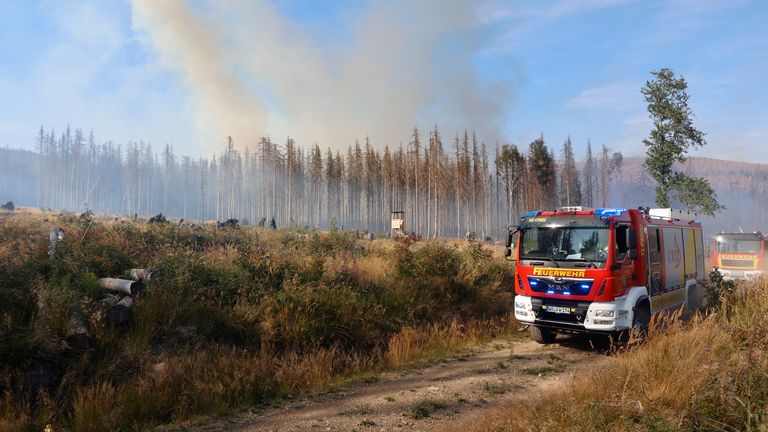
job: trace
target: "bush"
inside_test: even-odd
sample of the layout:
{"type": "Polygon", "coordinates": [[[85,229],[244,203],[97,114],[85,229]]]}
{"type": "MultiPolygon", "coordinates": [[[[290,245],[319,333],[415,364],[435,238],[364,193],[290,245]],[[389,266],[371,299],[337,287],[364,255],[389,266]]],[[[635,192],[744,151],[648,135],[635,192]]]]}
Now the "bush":
{"type": "Polygon", "coordinates": [[[719,269],[715,268],[709,273],[709,280],[706,284],[706,289],[707,305],[715,309],[719,308],[722,303],[723,298],[729,296],[733,291],[735,287],[735,284],[733,280],[725,280],[719,269]]]}
{"type": "Polygon", "coordinates": [[[503,261],[476,243],[460,247],[445,242],[401,243],[379,240],[362,242],[353,232],[294,230],[261,231],[229,223],[226,230],[211,224],[192,227],[163,223],[143,224],[102,220],[89,214],[80,218],[65,214],[55,222],[68,232],[52,260],[47,257],[49,222],[0,218],[0,388],[11,389],[0,398],[0,425],[38,425],[40,419],[75,430],[144,429],[197,414],[220,413],[326,385],[340,376],[390,366],[455,347],[504,330],[486,323],[474,330],[462,323],[488,318],[505,319],[511,298],[502,286],[511,276],[503,261]],[[129,268],[156,268],[164,277],[149,281],[145,294],[136,299],[131,322],[122,329],[105,324],[99,302],[105,296],[97,278],[123,276],[129,268]],[[89,350],[73,350],[66,342],[69,309],[82,309],[96,341],[89,350]],[[37,364],[50,373],[46,388],[31,385],[28,370],[37,364]]]}

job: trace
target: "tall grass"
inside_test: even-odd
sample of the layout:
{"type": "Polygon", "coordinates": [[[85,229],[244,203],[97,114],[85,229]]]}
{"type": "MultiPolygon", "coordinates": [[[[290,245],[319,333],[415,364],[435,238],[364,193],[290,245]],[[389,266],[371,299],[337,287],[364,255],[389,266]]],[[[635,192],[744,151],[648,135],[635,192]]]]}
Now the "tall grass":
{"type": "Polygon", "coordinates": [[[667,320],[663,326],[657,323],[645,343],[620,353],[591,372],[587,371],[570,385],[559,391],[513,403],[455,429],[465,431],[547,431],[555,430],[664,431],[768,431],[768,322],[764,319],[768,311],[768,278],[758,281],[739,284],[734,292],[725,291],[720,307],[707,316],[698,316],[687,322],[667,320]]]}
{"type": "Polygon", "coordinates": [[[87,226],[70,216],[51,217],[49,221],[17,216],[0,219],[0,430],[39,430],[50,422],[58,430],[137,430],[201,415],[219,414],[299,393],[313,391],[362,375],[422,359],[432,359],[503,332],[513,323],[508,319],[511,273],[502,258],[479,245],[434,242],[400,245],[387,241],[365,242],[352,233],[338,232],[273,231],[206,226],[196,231],[173,225],[145,225],[122,221],[99,220],[87,226]],[[98,277],[119,277],[132,267],[155,267],[163,277],[150,281],[144,296],[137,300],[133,318],[126,328],[113,328],[100,318],[98,302],[105,294],[96,283],[98,277]],[[90,350],[78,350],[66,344],[68,312],[74,306],[84,312],[96,341],[90,350]],[[47,258],[48,229],[61,225],[67,233],[52,261],[47,258]]]}

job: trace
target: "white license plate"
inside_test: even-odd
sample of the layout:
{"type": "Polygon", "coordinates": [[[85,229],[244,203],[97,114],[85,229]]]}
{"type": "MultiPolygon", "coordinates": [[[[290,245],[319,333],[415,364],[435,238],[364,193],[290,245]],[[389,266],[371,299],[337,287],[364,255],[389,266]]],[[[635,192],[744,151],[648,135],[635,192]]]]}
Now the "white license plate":
{"type": "Polygon", "coordinates": [[[546,310],[553,313],[562,314],[570,314],[570,308],[566,307],[554,306],[546,306],[546,310]]]}

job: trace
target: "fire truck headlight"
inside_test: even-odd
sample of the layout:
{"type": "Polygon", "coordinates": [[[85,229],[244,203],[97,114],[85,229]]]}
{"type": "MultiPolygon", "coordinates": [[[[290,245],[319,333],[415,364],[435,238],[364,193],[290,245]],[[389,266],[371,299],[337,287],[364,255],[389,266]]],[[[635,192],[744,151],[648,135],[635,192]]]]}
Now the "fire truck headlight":
{"type": "Polygon", "coordinates": [[[599,309],[594,312],[596,317],[612,318],[616,315],[614,310],[601,310],[599,309]]]}
{"type": "Polygon", "coordinates": [[[515,299],[515,307],[519,309],[524,309],[526,308],[526,304],[525,302],[521,300],[515,299]]]}

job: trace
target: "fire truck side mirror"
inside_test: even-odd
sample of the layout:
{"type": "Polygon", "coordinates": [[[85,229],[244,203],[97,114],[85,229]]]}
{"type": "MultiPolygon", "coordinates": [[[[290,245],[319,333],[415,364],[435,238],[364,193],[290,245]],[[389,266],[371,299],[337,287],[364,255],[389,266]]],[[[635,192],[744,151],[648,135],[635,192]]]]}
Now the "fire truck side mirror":
{"type": "Polygon", "coordinates": [[[507,248],[511,248],[513,243],[514,237],[514,236],[518,231],[518,227],[516,226],[509,226],[508,228],[508,232],[506,237],[505,246],[507,248]]]}
{"type": "Polygon", "coordinates": [[[505,241],[505,247],[504,256],[510,261],[517,261],[513,255],[512,249],[514,246],[515,234],[517,234],[520,228],[516,226],[509,226],[507,235],[505,241]]]}

